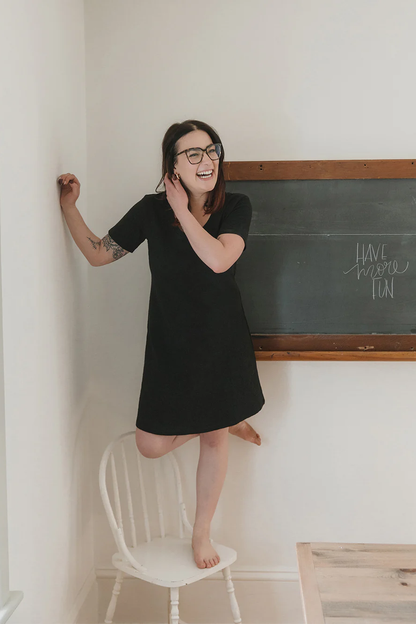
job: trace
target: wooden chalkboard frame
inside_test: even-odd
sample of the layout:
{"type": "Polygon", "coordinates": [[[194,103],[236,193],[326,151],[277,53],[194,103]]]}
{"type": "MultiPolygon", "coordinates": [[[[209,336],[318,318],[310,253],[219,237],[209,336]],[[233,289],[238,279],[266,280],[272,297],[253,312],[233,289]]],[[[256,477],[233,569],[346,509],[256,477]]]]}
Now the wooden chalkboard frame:
{"type": "MultiPolygon", "coordinates": [[[[411,361],[416,360],[416,335],[404,334],[334,334],[314,335],[296,334],[274,335],[252,334],[253,344],[257,360],[263,361],[282,360],[374,360],[411,361]]],[[[371,159],[369,160],[320,160],[292,161],[223,161],[223,169],[225,181],[276,180],[353,179],[383,179],[416,178],[416,159],[395,159],[391,160],[371,159]]]]}

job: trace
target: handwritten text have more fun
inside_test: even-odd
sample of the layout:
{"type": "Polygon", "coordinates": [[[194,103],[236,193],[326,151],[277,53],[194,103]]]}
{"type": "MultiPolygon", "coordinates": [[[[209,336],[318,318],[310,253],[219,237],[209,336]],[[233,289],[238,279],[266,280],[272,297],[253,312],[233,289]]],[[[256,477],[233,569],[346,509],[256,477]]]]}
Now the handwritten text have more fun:
{"type": "Polygon", "coordinates": [[[409,268],[409,261],[403,270],[399,270],[399,265],[397,260],[393,259],[388,260],[385,249],[387,245],[381,243],[377,245],[356,243],[356,264],[347,271],[342,272],[346,274],[354,271],[358,280],[361,277],[369,277],[372,281],[372,295],[373,299],[390,297],[394,299],[394,275],[403,273],[409,268]]]}

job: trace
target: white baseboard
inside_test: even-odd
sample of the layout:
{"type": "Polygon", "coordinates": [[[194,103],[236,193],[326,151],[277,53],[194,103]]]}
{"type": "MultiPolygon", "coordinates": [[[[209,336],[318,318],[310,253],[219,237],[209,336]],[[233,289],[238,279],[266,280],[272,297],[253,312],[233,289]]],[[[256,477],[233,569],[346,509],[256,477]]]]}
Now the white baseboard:
{"type": "MultiPolygon", "coordinates": [[[[304,624],[303,613],[297,569],[279,566],[266,570],[259,567],[230,566],[237,600],[240,608],[243,624],[304,624]]],[[[114,624],[144,624],[168,624],[168,603],[169,589],[148,583],[127,575],[122,584],[114,618],[114,624]]],[[[185,622],[196,624],[219,624],[233,622],[228,595],[222,574],[216,573],[199,582],[180,588],[179,608],[181,619],[185,622]]],[[[116,571],[110,564],[96,569],[98,597],[98,622],[103,623],[115,580],[116,571]]]]}
{"type": "MultiPolygon", "coordinates": [[[[249,566],[231,567],[232,579],[236,581],[272,581],[299,582],[299,576],[297,568],[292,568],[277,566],[272,569],[266,570],[264,568],[249,566]]],[[[116,571],[114,567],[110,566],[96,568],[96,575],[97,579],[116,579],[116,571]]],[[[219,580],[223,580],[222,572],[218,572],[202,580],[204,581],[219,580]]]]}
{"type": "MultiPolygon", "coordinates": [[[[231,570],[233,580],[242,618],[244,624],[304,624],[297,569],[279,566],[267,570],[250,566],[241,566],[231,570]]],[[[168,598],[168,589],[150,584],[130,576],[126,576],[123,582],[114,618],[114,624],[167,624],[168,598]]],[[[229,624],[231,616],[227,593],[224,586],[224,580],[221,573],[216,573],[201,581],[180,589],[180,607],[181,619],[192,624],[229,624]]],[[[68,620],[68,624],[96,624],[104,622],[106,611],[116,576],[116,570],[111,566],[104,566],[90,571],[78,595],[68,620]]]]}

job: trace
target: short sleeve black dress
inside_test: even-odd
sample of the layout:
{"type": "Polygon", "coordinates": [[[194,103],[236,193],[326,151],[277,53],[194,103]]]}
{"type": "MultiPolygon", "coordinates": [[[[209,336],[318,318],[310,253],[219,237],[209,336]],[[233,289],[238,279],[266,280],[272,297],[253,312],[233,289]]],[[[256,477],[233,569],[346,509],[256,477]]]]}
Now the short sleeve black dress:
{"type": "MultiPolygon", "coordinates": [[[[260,411],[265,401],[260,383],[250,331],[243,308],[241,296],[235,277],[236,263],[225,272],[216,273],[201,260],[180,228],[172,226],[175,216],[164,193],[147,194],[127,212],[108,232],[111,238],[125,250],[132,252],[147,238],[151,284],[144,365],[136,424],[139,429],[159,435],[178,435],[203,433],[234,425],[260,411]]],[[[216,239],[221,233],[234,233],[241,236],[246,244],[253,210],[248,195],[227,192],[223,207],[211,215],[203,227],[216,239]]]]}

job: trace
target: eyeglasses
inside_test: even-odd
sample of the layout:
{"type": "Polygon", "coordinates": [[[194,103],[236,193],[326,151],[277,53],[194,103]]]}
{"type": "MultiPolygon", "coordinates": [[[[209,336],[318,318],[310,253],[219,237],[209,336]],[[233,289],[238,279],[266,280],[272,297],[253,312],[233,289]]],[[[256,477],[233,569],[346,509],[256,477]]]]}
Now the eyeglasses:
{"type": "Polygon", "coordinates": [[[214,143],[216,144],[211,144],[204,149],[200,148],[190,148],[182,151],[176,154],[176,157],[183,153],[186,153],[188,160],[191,164],[197,164],[202,161],[203,153],[206,152],[211,160],[219,160],[221,153],[221,143],[214,143]]]}

